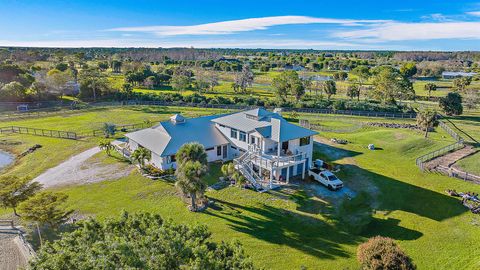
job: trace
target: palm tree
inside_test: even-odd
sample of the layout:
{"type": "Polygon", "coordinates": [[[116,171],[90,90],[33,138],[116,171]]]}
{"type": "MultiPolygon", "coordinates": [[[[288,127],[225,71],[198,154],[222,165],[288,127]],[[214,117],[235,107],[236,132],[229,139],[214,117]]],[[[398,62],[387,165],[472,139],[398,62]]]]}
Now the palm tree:
{"type": "Polygon", "coordinates": [[[205,182],[201,178],[206,172],[206,166],[198,161],[189,161],[180,164],[175,173],[177,178],[175,186],[183,192],[181,193],[190,195],[191,201],[191,211],[197,211],[196,199],[198,194],[202,196],[207,186],[205,182]]]}
{"type": "Polygon", "coordinates": [[[148,149],[141,147],[140,147],[133,151],[133,153],[131,155],[132,160],[137,161],[141,168],[144,168],[145,162],[146,159],[147,161],[151,160],[151,153],[148,149]]]}
{"type": "Polygon", "coordinates": [[[417,114],[416,120],[419,127],[425,131],[425,138],[427,138],[430,127],[431,128],[436,125],[437,121],[437,115],[435,111],[430,110],[426,109],[428,110],[419,111],[417,114]]]}
{"type": "Polygon", "coordinates": [[[177,168],[175,174],[177,178],[176,186],[181,190],[183,194],[189,194],[191,198],[192,211],[197,211],[196,202],[197,194],[202,196],[207,186],[202,180],[201,177],[207,172],[207,155],[204,148],[201,144],[193,142],[194,143],[188,143],[181,146],[176,155],[177,168]]]}
{"type": "Polygon", "coordinates": [[[114,136],[116,131],[116,125],[114,124],[108,123],[104,123],[103,127],[102,128],[104,134],[106,138],[111,137],[109,136],[114,136]]]}
{"type": "Polygon", "coordinates": [[[424,85],[424,89],[429,92],[428,93],[429,99],[431,96],[431,91],[436,91],[437,89],[437,88],[436,84],[432,83],[428,83],[424,85]]]}
{"type": "Polygon", "coordinates": [[[176,159],[177,165],[179,165],[185,163],[189,161],[197,161],[204,165],[208,164],[207,163],[207,155],[203,146],[203,145],[200,144],[196,142],[191,142],[193,143],[187,143],[181,146],[180,148],[176,154],[176,159]]]}
{"type": "Polygon", "coordinates": [[[235,168],[233,163],[230,163],[222,165],[221,170],[222,174],[227,178],[231,178],[231,177],[234,173],[235,172],[235,168]]]}
{"type": "Polygon", "coordinates": [[[104,140],[99,143],[99,147],[100,149],[105,151],[108,156],[111,156],[111,150],[115,149],[114,148],[113,144],[110,143],[112,142],[105,140],[104,140]]]}

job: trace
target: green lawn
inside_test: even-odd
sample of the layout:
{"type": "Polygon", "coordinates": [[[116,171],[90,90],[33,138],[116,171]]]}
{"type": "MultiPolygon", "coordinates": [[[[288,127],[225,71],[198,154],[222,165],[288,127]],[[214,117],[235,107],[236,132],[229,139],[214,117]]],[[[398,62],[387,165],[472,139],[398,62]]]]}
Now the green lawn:
{"type": "Polygon", "coordinates": [[[455,165],[459,167],[462,170],[466,172],[474,174],[480,176],[480,152],[477,152],[477,153],[462,159],[455,163],[455,165]]]}
{"type": "MultiPolygon", "coordinates": [[[[217,191],[208,191],[207,196],[217,201],[215,206],[202,213],[190,213],[179,197],[173,184],[144,178],[135,172],[121,179],[86,185],[68,187],[57,189],[69,195],[68,206],[84,214],[104,218],[118,215],[122,210],[155,212],[179,222],[207,224],[216,240],[238,239],[243,243],[248,254],[252,256],[256,265],[268,269],[298,269],[302,266],[312,269],[358,269],[355,252],[358,244],[375,235],[389,236],[397,240],[403,249],[413,258],[419,269],[479,269],[480,239],[479,220],[461,206],[458,199],[447,196],[443,190],[473,191],[480,194],[480,186],[436,174],[422,173],[416,168],[414,161],[416,157],[453,142],[441,129],[429,134],[429,139],[424,139],[420,132],[400,129],[370,128],[363,127],[350,132],[321,132],[317,139],[325,141],[333,137],[348,139],[349,144],[340,146],[336,145],[320,144],[315,147],[315,156],[341,165],[339,176],[349,188],[357,192],[366,191],[372,194],[376,211],[369,227],[360,234],[353,234],[347,231],[336,214],[338,200],[320,197],[304,192],[301,188],[279,190],[261,194],[253,191],[230,187],[217,191]],[[380,149],[371,152],[365,147],[372,142],[380,149]]],[[[10,141],[23,141],[20,145],[9,146],[9,150],[17,150],[33,143],[43,144],[43,148],[20,160],[18,164],[8,169],[7,173],[36,175],[79,151],[95,144],[94,140],[74,141],[17,135],[0,138],[10,141]]],[[[35,125],[52,128],[59,126],[75,130],[91,126],[88,122],[101,123],[105,118],[111,122],[142,121],[146,116],[155,119],[164,119],[174,111],[180,111],[190,116],[219,111],[172,108],[160,112],[154,107],[132,107],[82,113],[67,117],[65,123],[56,117],[14,122],[18,125],[35,125]]],[[[357,122],[383,122],[389,119],[355,117],[302,115],[301,118],[310,118],[332,128],[343,128],[357,122]]],[[[212,164],[208,178],[211,184],[219,175],[219,164],[212,164]]],[[[8,212],[1,210],[0,214],[8,212]]]]}

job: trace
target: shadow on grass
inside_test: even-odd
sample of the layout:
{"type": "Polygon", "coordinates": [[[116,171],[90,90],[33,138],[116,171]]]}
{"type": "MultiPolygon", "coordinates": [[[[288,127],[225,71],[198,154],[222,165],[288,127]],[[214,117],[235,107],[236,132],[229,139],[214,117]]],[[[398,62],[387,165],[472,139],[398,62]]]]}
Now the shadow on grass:
{"type": "MultiPolygon", "coordinates": [[[[78,227],[74,224],[62,224],[59,228],[55,230],[50,227],[45,225],[40,227],[42,243],[45,244],[48,240],[48,242],[52,242],[61,238],[62,234],[74,231],[78,227]]],[[[35,225],[31,225],[30,228],[31,233],[27,237],[28,242],[32,245],[33,249],[37,251],[41,248],[41,244],[37,229],[35,225]]]]}
{"type": "Polygon", "coordinates": [[[315,141],[314,144],[314,148],[313,159],[321,158],[327,161],[333,161],[344,158],[349,157],[354,157],[362,154],[364,153],[338,148],[330,145],[315,141]]]}
{"type": "Polygon", "coordinates": [[[230,227],[236,231],[247,234],[264,241],[275,244],[288,246],[319,258],[333,259],[337,257],[348,257],[351,255],[342,248],[342,244],[357,244],[361,241],[360,237],[355,237],[340,229],[316,218],[263,204],[261,207],[245,206],[229,202],[218,200],[220,210],[209,209],[203,213],[227,220],[230,227]],[[225,214],[225,208],[227,208],[231,214],[225,214]]]}
{"type": "Polygon", "coordinates": [[[347,165],[342,166],[345,173],[351,177],[355,177],[355,181],[370,181],[378,189],[377,200],[379,204],[376,210],[390,212],[399,210],[411,213],[437,221],[441,221],[456,216],[460,215],[467,210],[460,204],[458,200],[449,196],[427,189],[392,178],[365,170],[355,165],[347,165]]]}
{"type": "MultiPolygon", "coordinates": [[[[341,222],[334,205],[329,203],[323,198],[306,192],[300,187],[298,191],[293,193],[287,190],[269,192],[279,199],[289,199],[297,204],[296,211],[287,210],[266,204],[259,204],[252,206],[240,205],[230,201],[218,200],[218,206],[205,210],[206,214],[226,220],[229,226],[234,230],[273,244],[284,245],[319,258],[331,259],[352,256],[342,246],[347,245],[357,245],[368,237],[380,235],[399,240],[414,240],[420,238],[424,233],[398,225],[402,221],[394,218],[373,217],[371,222],[358,235],[349,232],[341,222]],[[322,214],[323,220],[311,215],[322,214]]],[[[382,175],[365,170],[355,165],[342,165],[342,174],[351,181],[368,181],[365,190],[369,191],[373,187],[376,198],[375,210],[388,213],[394,211],[403,211],[434,220],[441,221],[460,215],[466,211],[458,200],[443,194],[382,175]]],[[[343,157],[351,157],[362,153],[337,148],[323,144],[317,144],[316,150],[325,151],[335,151],[335,159],[343,157]]]]}

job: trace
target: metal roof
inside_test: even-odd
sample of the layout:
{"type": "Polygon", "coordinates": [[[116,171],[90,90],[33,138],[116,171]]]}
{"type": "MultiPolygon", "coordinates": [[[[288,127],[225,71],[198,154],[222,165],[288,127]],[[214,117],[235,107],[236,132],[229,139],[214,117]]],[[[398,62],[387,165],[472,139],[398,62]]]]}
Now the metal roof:
{"type": "Polygon", "coordinates": [[[215,126],[215,125],[211,120],[219,115],[213,115],[211,116],[207,116],[195,118],[187,119],[182,123],[173,123],[170,121],[161,122],[159,125],[146,129],[126,134],[125,136],[161,156],[167,156],[175,154],[183,144],[191,142],[198,142],[206,148],[229,143],[229,142],[215,126]]]}
{"type": "Polygon", "coordinates": [[[221,117],[212,120],[213,122],[230,127],[246,132],[250,132],[258,128],[270,126],[271,125],[269,121],[271,117],[282,117],[277,114],[270,112],[262,108],[257,109],[249,110],[231,114],[221,117]]]}
{"type": "Polygon", "coordinates": [[[472,72],[456,72],[444,71],[443,73],[442,71],[442,76],[457,76],[468,77],[476,75],[478,73],[472,72]]]}
{"type": "Polygon", "coordinates": [[[249,110],[231,114],[211,120],[214,122],[246,132],[256,131],[266,138],[270,138],[275,141],[279,142],[304,137],[315,135],[317,132],[292,124],[287,121],[282,117],[279,114],[271,112],[263,108],[259,108],[257,109],[249,110]]]}
{"type": "Polygon", "coordinates": [[[216,123],[240,130],[246,132],[256,131],[266,138],[269,138],[277,142],[281,142],[314,135],[318,133],[316,132],[290,123],[284,119],[278,114],[261,108],[225,115],[214,115],[188,119],[185,119],[180,115],[172,116],[170,121],[161,122],[159,125],[149,128],[126,134],[125,136],[161,156],[174,155],[183,144],[191,142],[198,142],[208,148],[229,143],[229,141],[215,126],[216,123]],[[182,122],[178,122],[179,118],[185,120],[182,122]]]}

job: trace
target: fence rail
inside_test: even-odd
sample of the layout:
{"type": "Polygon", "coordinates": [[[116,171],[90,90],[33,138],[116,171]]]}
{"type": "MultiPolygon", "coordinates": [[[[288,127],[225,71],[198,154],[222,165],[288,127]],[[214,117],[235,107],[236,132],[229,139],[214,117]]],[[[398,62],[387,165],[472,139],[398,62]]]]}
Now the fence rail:
{"type": "Polygon", "coordinates": [[[6,219],[0,219],[0,225],[8,225],[12,227],[12,228],[16,228],[14,226],[14,221],[9,219],[8,220],[6,219]]]}
{"type": "Polygon", "coordinates": [[[14,126],[10,126],[8,127],[4,127],[0,128],[0,134],[7,134],[11,133],[26,134],[39,136],[59,138],[77,140],[78,138],[77,134],[76,132],[56,130],[43,129],[27,127],[14,126]]]}
{"type": "Polygon", "coordinates": [[[464,141],[464,139],[457,133],[446,124],[443,121],[439,121],[439,126],[443,128],[449,135],[457,141],[464,141]]]}
{"type": "Polygon", "coordinates": [[[446,154],[453,151],[460,149],[464,147],[463,141],[459,141],[452,144],[446,146],[417,158],[416,160],[416,164],[423,172],[425,162],[426,162],[435,158],[446,154]]]}
{"type": "MultiPolygon", "coordinates": [[[[132,131],[141,129],[146,128],[151,126],[151,124],[149,123],[133,123],[135,124],[116,125],[114,123],[116,131],[120,130],[120,131],[124,132],[128,131],[132,131]]],[[[105,134],[103,129],[95,129],[97,130],[93,130],[91,134],[95,137],[103,135],[105,135],[105,134]]]]}
{"type": "Polygon", "coordinates": [[[473,182],[477,184],[480,184],[480,176],[459,170],[455,168],[442,166],[443,165],[439,165],[436,170],[447,175],[451,177],[453,177],[461,179],[465,181],[469,181],[473,182]]]}
{"type": "MultiPolygon", "coordinates": [[[[124,101],[111,101],[85,104],[93,107],[124,106],[140,105],[153,106],[174,106],[187,107],[208,108],[240,110],[259,107],[252,105],[220,104],[191,103],[180,101],[158,101],[136,100],[128,100],[124,101]]],[[[393,112],[371,111],[345,110],[320,109],[311,108],[281,108],[285,111],[294,111],[304,113],[331,114],[338,115],[345,115],[371,117],[394,118],[405,118],[410,119],[416,117],[416,113],[405,113],[393,112]]],[[[40,110],[41,109],[31,112],[14,112],[7,115],[3,115],[2,119],[9,120],[21,119],[25,118],[47,116],[45,115],[61,114],[65,112],[64,110],[59,110],[53,111],[50,107],[50,111],[40,110]]],[[[63,103],[63,107],[68,107],[73,108],[71,105],[63,103]]],[[[268,107],[269,109],[273,109],[273,107],[268,107]]]]}
{"type": "MultiPolygon", "coordinates": [[[[446,154],[452,151],[454,151],[460,149],[464,147],[464,139],[446,124],[443,121],[439,120],[438,122],[440,127],[446,131],[456,142],[439,149],[426,154],[417,158],[416,160],[416,164],[423,172],[424,168],[424,163],[435,158],[446,154]]],[[[438,116],[441,117],[441,115],[438,116]]]]}

